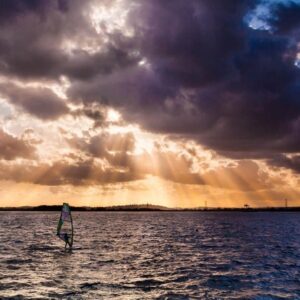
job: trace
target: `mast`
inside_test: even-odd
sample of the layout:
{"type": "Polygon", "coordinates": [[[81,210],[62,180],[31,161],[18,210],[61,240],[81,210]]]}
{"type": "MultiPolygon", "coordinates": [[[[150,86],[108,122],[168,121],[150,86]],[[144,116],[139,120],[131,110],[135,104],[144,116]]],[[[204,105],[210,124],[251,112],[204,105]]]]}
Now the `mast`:
{"type": "Polygon", "coordinates": [[[74,232],[73,223],[71,211],[70,206],[69,207],[70,216],[71,224],[71,228],[72,232],[71,237],[71,248],[73,244],[73,240],[74,232]]]}

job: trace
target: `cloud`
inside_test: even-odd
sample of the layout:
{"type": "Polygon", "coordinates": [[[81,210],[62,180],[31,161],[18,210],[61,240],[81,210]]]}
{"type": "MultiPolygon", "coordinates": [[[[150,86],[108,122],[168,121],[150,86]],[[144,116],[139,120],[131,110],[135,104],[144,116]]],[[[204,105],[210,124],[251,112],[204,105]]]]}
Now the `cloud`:
{"type": "Polygon", "coordinates": [[[56,1],[35,1],[13,0],[1,4],[0,14],[1,16],[0,42],[0,71],[4,74],[25,78],[52,78],[57,75],[56,68],[65,61],[66,57],[58,48],[62,38],[62,34],[58,32],[64,18],[64,14],[59,10],[56,1]]]}
{"type": "Polygon", "coordinates": [[[0,159],[9,160],[13,160],[17,158],[33,159],[35,156],[35,148],[25,140],[20,139],[13,136],[0,129],[0,159]]]}
{"type": "MultiPolygon", "coordinates": [[[[44,0],[39,1],[33,0],[26,1],[22,0],[12,0],[10,1],[4,1],[1,3],[0,18],[0,22],[5,24],[7,22],[11,21],[16,18],[24,16],[27,13],[34,12],[32,13],[41,14],[46,12],[44,11],[47,7],[51,6],[49,2],[44,0]]],[[[58,2],[54,4],[57,4],[62,3],[62,1],[57,1],[58,2]]]]}
{"type": "MultiPolygon", "coordinates": [[[[164,102],[168,97],[174,98],[182,88],[197,88],[220,81],[233,71],[231,61],[235,52],[243,46],[244,41],[242,30],[244,26],[241,20],[247,6],[236,1],[230,1],[226,4],[212,4],[208,1],[192,1],[188,3],[181,1],[175,1],[171,4],[159,1],[138,1],[129,15],[129,26],[133,28],[135,34],[129,43],[130,47],[122,49],[131,52],[133,47],[141,58],[147,61],[148,68],[135,64],[106,76],[99,76],[91,81],[75,82],[71,87],[69,93],[71,97],[80,98],[86,102],[96,100],[123,108],[127,117],[133,120],[146,109],[153,118],[156,113],[165,109],[164,102]]],[[[135,121],[141,121],[142,116],[135,121]]]]}
{"type": "Polygon", "coordinates": [[[121,126],[125,125],[125,123],[122,119],[118,112],[113,111],[108,107],[104,105],[100,105],[96,103],[91,103],[93,104],[89,104],[82,106],[84,107],[77,108],[72,110],[71,113],[75,118],[75,119],[84,116],[90,119],[94,122],[94,128],[102,127],[103,128],[107,127],[110,125],[117,125],[121,126]]]}
{"type": "Polygon", "coordinates": [[[0,179],[18,182],[24,182],[42,185],[56,186],[65,185],[84,186],[114,183],[130,182],[147,178],[151,176],[163,179],[170,182],[181,184],[209,186],[224,189],[246,191],[256,191],[272,187],[268,174],[262,171],[257,164],[251,161],[241,161],[237,163],[222,166],[212,169],[201,169],[196,172],[192,170],[193,161],[190,157],[172,151],[138,154],[132,154],[123,151],[119,151],[114,154],[104,152],[101,159],[92,157],[80,158],[72,156],[50,163],[32,163],[23,161],[14,163],[4,162],[0,162],[0,179]]]}
{"type": "MultiPolygon", "coordinates": [[[[24,79],[57,80],[63,75],[75,80],[88,80],[99,74],[107,74],[137,62],[138,57],[119,33],[108,38],[104,25],[102,29],[103,34],[99,35],[94,27],[90,16],[96,4],[99,9],[109,6],[105,1],[88,0],[83,2],[75,0],[71,2],[67,0],[51,1],[35,1],[13,0],[7,4],[2,4],[0,10],[1,21],[0,36],[0,73],[24,79]]],[[[114,5],[115,1],[111,1],[110,5],[114,5]]]]}
{"type": "Polygon", "coordinates": [[[295,1],[289,1],[285,3],[277,3],[277,5],[273,5],[272,9],[272,13],[268,21],[269,21],[270,24],[276,31],[277,32],[285,34],[296,33],[295,31],[298,31],[298,38],[300,33],[299,29],[300,23],[300,7],[299,2],[295,1]]]}
{"type": "Polygon", "coordinates": [[[202,166],[197,172],[192,169],[193,163],[192,157],[179,153],[168,151],[166,152],[157,152],[150,155],[147,154],[135,157],[130,162],[135,173],[157,176],[169,181],[182,184],[201,185],[205,185],[225,189],[239,190],[248,191],[253,190],[266,189],[271,187],[268,174],[260,169],[257,163],[249,160],[244,160],[234,163],[225,165],[221,165],[212,169],[202,167],[207,164],[209,166],[211,162],[207,159],[202,161],[202,166]]]}
{"type": "Polygon", "coordinates": [[[131,133],[125,133],[123,134],[119,133],[113,134],[106,132],[87,138],[81,138],[75,137],[68,139],[68,143],[74,148],[83,152],[91,158],[98,158],[105,159],[110,164],[115,167],[120,167],[127,168],[131,169],[131,161],[134,156],[132,153],[135,148],[135,136],[131,133]]]}
{"type": "Polygon", "coordinates": [[[166,82],[173,86],[196,87],[220,80],[232,72],[230,60],[233,53],[241,48],[244,42],[242,32],[244,25],[241,20],[248,6],[249,1],[229,1],[222,3],[207,1],[189,1],[189,3],[179,0],[171,2],[153,1],[141,1],[131,13],[130,21],[137,32],[136,38],[140,47],[140,51],[147,59],[159,76],[166,82]]]}
{"type": "Polygon", "coordinates": [[[19,87],[15,85],[6,83],[0,85],[0,93],[8,98],[9,101],[14,105],[21,108],[26,112],[34,116],[43,120],[54,120],[69,112],[69,110],[66,104],[63,99],[59,98],[53,91],[47,88],[34,88],[30,87],[26,88],[19,87]]]}
{"type": "Polygon", "coordinates": [[[212,154],[204,153],[185,143],[176,143],[176,147],[170,147],[170,141],[157,142],[151,151],[136,152],[136,139],[134,135],[130,133],[122,134],[115,134],[103,133],[98,135],[87,138],[74,138],[69,140],[70,145],[74,148],[85,153],[89,159],[101,159],[107,162],[110,167],[132,174],[132,179],[134,180],[151,176],[155,176],[171,182],[183,184],[206,185],[228,189],[252,190],[259,189],[264,189],[271,186],[268,181],[268,174],[260,169],[259,165],[255,162],[248,160],[242,160],[237,162],[228,160],[222,161],[221,157],[216,157],[212,154]],[[212,160],[214,160],[215,164],[213,167],[212,160]]]}
{"type": "MultiPolygon", "coordinates": [[[[222,1],[197,0],[151,1],[51,1],[29,1],[13,0],[1,8],[0,49],[0,73],[8,79],[15,78],[26,81],[60,82],[61,76],[65,76],[69,81],[68,104],[79,104],[83,107],[71,112],[74,116],[83,114],[94,121],[95,128],[107,125],[105,121],[105,109],[112,107],[119,111],[127,122],[136,123],[148,131],[168,135],[179,140],[191,139],[223,155],[240,160],[237,164],[251,171],[251,179],[258,172],[254,165],[243,161],[251,158],[272,160],[275,154],[300,152],[300,69],[294,66],[299,50],[299,4],[295,2],[288,4],[274,4],[267,19],[271,30],[254,30],[248,26],[245,16],[263,2],[234,0],[222,1]],[[109,29],[110,21],[109,11],[121,2],[129,5],[125,23],[109,29]],[[96,27],[92,18],[95,8],[103,8],[103,16],[98,18],[96,27]],[[104,108],[98,110],[97,104],[104,108]]],[[[68,142],[89,157],[106,160],[113,169],[122,168],[124,174],[157,174],[169,180],[181,182],[204,184],[204,176],[191,172],[191,161],[176,153],[157,151],[152,158],[147,155],[143,157],[134,157],[135,137],[120,134],[116,135],[76,138],[68,142]],[[159,166],[157,171],[149,162],[156,162],[159,166]],[[177,173],[172,170],[176,165],[177,173]]],[[[65,102],[47,88],[22,88],[12,85],[1,85],[1,92],[15,105],[30,114],[44,120],[55,120],[70,112],[65,102]]],[[[92,165],[75,163],[76,167],[54,165],[51,175],[59,171],[71,182],[75,182],[67,172],[72,171],[85,179],[85,173],[94,173],[92,165]]],[[[234,178],[232,167],[219,171],[229,177],[234,178]]],[[[286,167],[292,168],[291,164],[285,163],[286,167]]],[[[212,174],[207,177],[216,177],[212,174]]]]}
{"type": "Polygon", "coordinates": [[[69,185],[83,185],[81,186],[89,185],[93,185],[110,183],[127,182],[143,178],[130,172],[126,172],[113,168],[104,168],[102,164],[93,160],[88,160],[73,162],[75,161],[60,160],[62,161],[57,161],[50,164],[41,163],[36,165],[21,163],[9,164],[0,162],[0,176],[1,180],[11,180],[17,182],[24,182],[50,186],[69,185]]]}
{"type": "Polygon", "coordinates": [[[296,173],[300,174],[300,155],[294,155],[290,157],[287,156],[282,154],[276,154],[271,160],[270,158],[268,162],[271,166],[276,167],[290,169],[296,173]]]}
{"type": "MultiPolygon", "coordinates": [[[[170,3],[158,1],[141,1],[130,13],[130,24],[136,33],[132,41],[140,55],[147,62],[146,67],[133,65],[108,74],[101,74],[88,81],[79,81],[72,84],[68,92],[70,97],[88,103],[95,101],[115,107],[120,110],[128,121],[137,123],[154,132],[187,136],[228,156],[246,158],[256,152],[256,157],[268,157],[272,151],[294,152],[300,149],[299,137],[291,144],[289,136],[295,136],[298,129],[295,125],[300,115],[300,105],[297,97],[300,93],[300,70],[293,65],[297,54],[297,46],[293,35],[254,30],[248,27],[244,18],[253,5],[246,1],[231,1],[219,4],[208,1],[192,1],[188,3],[180,1],[170,3]]],[[[285,6],[279,6],[276,12],[277,23],[285,18],[285,13],[279,13],[285,6]]]]}
{"type": "Polygon", "coordinates": [[[124,51],[121,47],[123,45],[114,46],[113,44],[109,44],[100,51],[94,54],[90,54],[86,51],[74,51],[69,57],[67,63],[64,64],[59,72],[64,75],[66,75],[73,79],[84,80],[89,80],[98,75],[98,74],[102,74],[106,75],[119,70],[127,67],[138,62],[138,57],[135,55],[131,55],[129,51],[124,51]]]}

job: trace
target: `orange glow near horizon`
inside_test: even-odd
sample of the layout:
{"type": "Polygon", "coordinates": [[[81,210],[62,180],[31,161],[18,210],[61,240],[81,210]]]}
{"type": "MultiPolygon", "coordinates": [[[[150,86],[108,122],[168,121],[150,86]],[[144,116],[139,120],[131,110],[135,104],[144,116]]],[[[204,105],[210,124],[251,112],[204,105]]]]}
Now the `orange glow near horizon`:
{"type": "Polygon", "coordinates": [[[146,204],[161,205],[169,207],[180,207],[185,208],[204,207],[206,202],[208,207],[243,207],[246,203],[252,207],[284,206],[284,198],[288,199],[289,206],[299,206],[299,193],[296,191],[291,191],[289,195],[286,191],[249,191],[245,192],[237,190],[233,190],[216,188],[206,185],[196,185],[175,183],[151,176],[149,178],[125,184],[116,184],[117,188],[112,184],[105,186],[93,186],[87,187],[81,186],[69,186],[51,187],[33,184],[25,183],[2,182],[0,190],[0,207],[36,206],[41,205],[59,205],[64,202],[67,202],[74,206],[92,206],[90,207],[136,204],[146,204]]]}

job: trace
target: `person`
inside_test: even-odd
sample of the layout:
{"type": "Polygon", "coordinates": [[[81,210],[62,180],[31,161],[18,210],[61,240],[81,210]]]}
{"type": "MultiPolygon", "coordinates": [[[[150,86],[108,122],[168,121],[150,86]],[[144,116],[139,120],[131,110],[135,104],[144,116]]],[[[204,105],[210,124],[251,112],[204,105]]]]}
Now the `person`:
{"type": "Polygon", "coordinates": [[[65,241],[65,248],[66,250],[68,244],[70,250],[72,247],[69,237],[68,233],[63,233],[61,234],[57,233],[57,237],[58,236],[63,240],[65,241]]]}
{"type": "Polygon", "coordinates": [[[72,246],[69,239],[69,235],[66,233],[64,233],[65,248],[66,249],[68,244],[70,250],[72,248],[72,246]]]}

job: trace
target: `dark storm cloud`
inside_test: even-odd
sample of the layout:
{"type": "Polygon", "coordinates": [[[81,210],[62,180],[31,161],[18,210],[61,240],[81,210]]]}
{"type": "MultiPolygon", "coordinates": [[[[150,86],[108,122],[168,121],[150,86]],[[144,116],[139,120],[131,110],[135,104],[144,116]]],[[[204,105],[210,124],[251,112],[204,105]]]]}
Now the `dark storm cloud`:
{"type": "Polygon", "coordinates": [[[42,13],[51,2],[50,2],[46,0],[11,0],[7,1],[5,0],[1,0],[0,3],[0,23],[3,23],[8,22],[12,20],[29,12],[33,12],[38,14],[42,13]]]}
{"type": "MultiPolygon", "coordinates": [[[[175,26],[164,26],[158,22],[158,26],[150,26],[150,20],[154,20],[154,15],[148,16],[150,32],[146,30],[142,31],[145,40],[150,36],[150,43],[142,41],[151,54],[158,58],[165,57],[164,64],[154,65],[155,70],[167,83],[175,76],[177,68],[190,72],[190,76],[195,83],[195,93],[188,98],[193,106],[192,112],[184,112],[184,105],[185,97],[180,97],[181,108],[177,112],[176,107],[169,110],[162,106],[158,108],[157,115],[162,117],[162,121],[155,121],[156,115],[148,116],[153,119],[146,120],[145,124],[159,131],[193,133],[198,134],[200,141],[217,150],[238,151],[246,152],[256,150],[258,143],[263,150],[271,150],[274,146],[275,142],[290,134],[292,123],[299,115],[300,109],[298,97],[300,93],[299,80],[299,69],[295,68],[294,63],[296,52],[296,46],[287,36],[273,35],[267,32],[257,32],[242,26],[244,11],[232,2],[227,7],[226,2],[222,4],[222,10],[218,10],[218,5],[202,3],[202,12],[205,17],[199,17],[198,27],[190,12],[190,19],[184,13],[180,14],[183,8],[179,5],[173,10],[168,7],[160,7],[156,3],[157,15],[162,10],[162,15],[158,20],[168,20],[166,15],[171,14],[179,24],[177,31],[175,26]],[[213,74],[211,84],[205,89],[203,78],[199,72],[208,75],[213,74]],[[211,70],[218,70],[219,65],[222,76],[221,81],[218,85],[219,73],[211,70]],[[185,62],[190,60],[196,71],[185,62]],[[188,43],[191,39],[193,43],[190,48],[188,43]],[[204,37],[200,34],[202,29],[205,33],[204,37]],[[228,25],[224,20],[231,19],[228,25]],[[167,73],[168,68],[175,70],[167,73]],[[187,26],[192,22],[196,26],[187,26]],[[181,59],[185,60],[181,65],[181,59]],[[183,31],[186,27],[187,32],[183,31]]],[[[188,88],[192,86],[181,73],[176,81],[181,88],[188,88]]],[[[281,145],[281,150],[289,150],[288,145],[281,145]]],[[[149,14],[149,10],[145,10],[144,14],[149,14]]],[[[300,144],[298,139],[298,150],[300,144]]]]}
{"type": "MultiPolygon", "coordinates": [[[[281,34],[280,28],[288,21],[284,5],[277,7],[274,16],[278,30],[273,34],[267,31],[256,31],[248,27],[244,20],[245,15],[253,8],[247,1],[182,1],[141,1],[130,15],[130,23],[136,29],[135,42],[137,48],[148,64],[146,68],[135,66],[117,72],[113,72],[108,76],[98,76],[88,82],[81,81],[73,84],[69,91],[69,95],[85,102],[96,101],[118,107],[129,121],[136,122],[153,131],[173,134],[196,139],[202,143],[228,156],[244,158],[249,156],[268,157],[270,152],[277,151],[295,152],[300,150],[300,142],[295,123],[300,114],[300,71],[294,64],[297,53],[297,44],[293,35],[281,34]]],[[[294,19],[290,21],[289,28],[298,26],[294,19]]],[[[293,4],[293,9],[299,9],[298,4],[293,4]]]]}
{"type": "MultiPolygon", "coordinates": [[[[127,25],[133,28],[134,36],[127,36],[119,31],[108,33],[102,23],[103,35],[98,35],[83,12],[91,1],[62,1],[44,2],[19,0],[3,8],[1,13],[9,22],[4,20],[0,30],[0,72],[7,76],[58,80],[61,75],[68,76],[71,85],[67,93],[72,101],[82,102],[88,107],[94,102],[120,109],[126,120],[137,123],[149,130],[173,135],[181,139],[191,138],[230,157],[246,158],[250,157],[267,158],[277,153],[300,151],[299,121],[300,113],[300,69],[294,65],[298,49],[299,37],[299,4],[295,2],[273,5],[267,20],[272,28],[269,32],[250,29],[244,17],[262,1],[233,0],[223,1],[202,0],[146,1],[128,1],[131,5],[127,25]],[[91,53],[81,48],[81,41],[87,37],[102,46],[101,50],[91,53]],[[67,51],[61,45],[68,40],[74,41],[75,49],[67,51]]],[[[88,151],[96,157],[103,153],[96,138],[94,143],[88,145],[88,151]]],[[[101,116],[86,110],[90,118],[101,120],[101,116]]],[[[98,5],[113,5],[108,2],[99,1],[98,5]]]]}
{"type": "MultiPolygon", "coordinates": [[[[0,36],[0,73],[25,78],[38,78],[40,79],[58,76],[57,68],[63,64],[67,57],[58,47],[65,34],[61,29],[65,25],[65,32],[71,32],[70,21],[64,23],[64,20],[69,20],[63,10],[60,9],[62,1],[54,1],[38,0],[34,1],[26,0],[14,0],[10,1],[1,1],[0,10],[1,19],[0,36]]],[[[74,6],[77,7],[77,1],[74,1],[74,6]]]]}
{"type": "Polygon", "coordinates": [[[272,166],[286,168],[290,169],[297,173],[300,173],[300,155],[295,155],[291,157],[287,157],[286,155],[278,154],[279,155],[274,155],[274,156],[269,162],[272,166]]]}
{"type": "Polygon", "coordinates": [[[61,99],[48,88],[23,88],[10,84],[0,84],[0,94],[6,96],[12,104],[23,109],[26,112],[30,114],[43,120],[52,120],[56,119],[65,114],[69,111],[65,102],[61,99]]]}
{"type": "Polygon", "coordinates": [[[164,100],[168,97],[174,97],[181,88],[192,88],[206,85],[213,82],[217,82],[230,74],[234,71],[231,64],[232,54],[244,45],[243,29],[246,25],[241,20],[247,8],[246,2],[236,1],[229,1],[224,4],[208,1],[177,1],[138,1],[129,16],[130,22],[136,33],[130,45],[134,45],[140,56],[149,62],[150,70],[146,70],[138,66],[131,67],[107,77],[100,76],[92,81],[75,83],[70,90],[70,95],[80,97],[85,101],[97,100],[121,107],[129,105],[130,114],[146,109],[152,110],[151,115],[160,110],[164,110],[164,100]]]}
{"type": "Polygon", "coordinates": [[[17,158],[21,158],[32,159],[34,158],[35,150],[35,148],[26,141],[19,138],[17,138],[5,132],[1,129],[0,130],[0,159],[9,160],[13,160],[17,158]]]}
{"type": "Polygon", "coordinates": [[[296,30],[298,30],[298,35],[300,30],[299,28],[300,24],[300,6],[299,1],[297,2],[289,1],[286,3],[277,3],[279,4],[273,6],[272,13],[272,14],[268,21],[271,25],[277,32],[284,33],[290,33],[296,30]]]}
{"type": "Polygon", "coordinates": [[[139,46],[141,51],[149,60],[156,72],[167,83],[187,87],[198,87],[223,78],[229,74],[232,70],[230,61],[232,54],[243,46],[243,28],[246,26],[240,21],[246,11],[248,1],[227,1],[223,3],[220,1],[190,1],[188,2],[180,0],[172,1],[142,1],[133,12],[130,20],[137,31],[137,37],[139,46]]]}
{"type": "Polygon", "coordinates": [[[111,44],[104,50],[98,53],[94,54],[90,54],[85,51],[79,51],[73,52],[68,59],[67,63],[62,65],[60,72],[74,79],[87,80],[91,79],[98,74],[104,74],[106,75],[118,70],[126,67],[137,62],[137,57],[134,55],[132,55],[128,52],[122,50],[119,44],[120,49],[111,44]]]}
{"type": "MultiPolygon", "coordinates": [[[[2,25],[0,29],[0,73],[25,79],[47,79],[58,80],[61,75],[65,75],[72,79],[88,80],[99,74],[107,74],[136,62],[138,58],[133,54],[127,41],[119,33],[112,36],[108,42],[104,42],[105,34],[100,37],[96,32],[88,18],[87,7],[96,1],[91,0],[87,1],[38,1],[15,0],[11,1],[1,1],[0,12],[2,25]],[[81,47],[81,43],[87,39],[93,42],[102,49],[90,53],[81,47]],[[71,41],[74,48],[67,50],[64,45],[71,41]],[[122,47],[127,48],[125,52],[122,47]]],[[[103,7],[107,4],[103,1],[97,4],[103,7]]]]}

